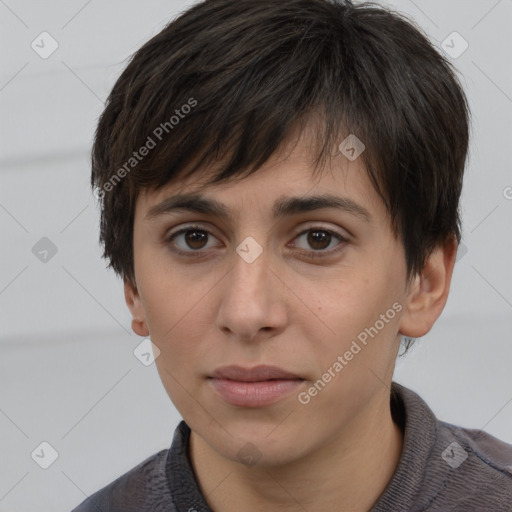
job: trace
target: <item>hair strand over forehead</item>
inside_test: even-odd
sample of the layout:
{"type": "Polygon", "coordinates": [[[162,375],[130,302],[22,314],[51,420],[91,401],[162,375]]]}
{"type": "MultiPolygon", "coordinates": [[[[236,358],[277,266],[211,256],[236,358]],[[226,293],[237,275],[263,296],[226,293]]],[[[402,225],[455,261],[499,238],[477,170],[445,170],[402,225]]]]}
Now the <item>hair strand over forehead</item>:
{"type": "Polygon", "coordinates": [[[133,251],[133,222],[136,199],[143,189],[158,189],[178,179],[201,173],[210,162],[224,162],[210,183],[217,183],[254,173],[288,140],[291,133],[299,133],[312,118],[319,121],[312,158],[314,171],[322,168],[345,137],[353,133],[366,145],[361,157],[372,182],[387,207],[394,231],[404,244],[408,276],[420,272],[430,251],[452,235],[460,241],[459,201],[469,140],[469,111],[466,98],[451,64],[433,46],[414,22],[373,2],[354,4],[348,1],[310,0],[205,0],[183,12],[135,53],[112,89],[97,127],[92,153],[91,185],[101,192],[100,242],[104,245],[104,256],[119,275],[134,282],[133,251]],[[135,160],[132,154],[143,146],[151,147],[145,157],[135,160]]]}

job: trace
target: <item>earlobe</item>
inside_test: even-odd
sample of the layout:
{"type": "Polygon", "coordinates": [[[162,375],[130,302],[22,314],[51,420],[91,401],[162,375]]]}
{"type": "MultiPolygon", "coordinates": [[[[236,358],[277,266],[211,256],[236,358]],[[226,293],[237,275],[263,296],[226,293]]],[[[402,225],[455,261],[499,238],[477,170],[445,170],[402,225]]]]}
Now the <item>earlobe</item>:
{"type": "Polygon", "coordinates": [[[417,338],[423,336],[428,333],[444,309],[448,296],[457,249],[457,241],[454,237],[444,244],[435,248],[428,258],[420,275],[416,275],[410,285],[408,293],[404,301],[404,311],[400,323],[400,333],[406,336],[417,338]]]}
{"type": "Polygon", "coordinates": [[[141,320],[138,320],[134,318],[131,325],[132,326],[132,330],[138,335],[143,337],[147,337],[150,335],[149,330],[145,322],[141,320]]]}
{"type": "Polygon", "coordinates": [[[146,337],[150,334],[147,325],[145,311],[138,291],[136,285],[132,283],[129,279],[125,278],[124,281],[124,290],[125,300],[132,316],[132,329],[137,335],[146,337]]]}

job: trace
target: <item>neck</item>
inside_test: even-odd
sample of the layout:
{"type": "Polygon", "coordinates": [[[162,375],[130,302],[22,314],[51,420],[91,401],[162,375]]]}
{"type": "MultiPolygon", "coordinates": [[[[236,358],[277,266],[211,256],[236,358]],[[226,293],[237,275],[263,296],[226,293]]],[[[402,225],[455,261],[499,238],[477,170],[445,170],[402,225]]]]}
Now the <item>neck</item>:
{"type": "Polygon", "coordinates": [[[401,429],[393,422],[388,400],[383,400],[380,396],[381,407],[370,406],[333,439],[329,440],[306,456],[285,465],[260,468],[256,466],[249,467],[221,456],[199,436],[192,431],[189,446],[189,455],[201,492],[214,512],[236,512],[247,509],[249,503],[251,510],[297,512],[307,510],[348,510],[356,512],[366,512],[371,509],[390,481],[399,460],[403,442],[401,429]]]}

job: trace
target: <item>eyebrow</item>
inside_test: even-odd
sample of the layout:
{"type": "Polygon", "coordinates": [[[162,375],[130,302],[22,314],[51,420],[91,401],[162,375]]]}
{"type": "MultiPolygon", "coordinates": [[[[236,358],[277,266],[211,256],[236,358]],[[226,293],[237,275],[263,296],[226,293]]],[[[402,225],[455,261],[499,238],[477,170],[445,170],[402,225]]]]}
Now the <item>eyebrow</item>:
{"type": "MultiPolygon", "coordinates": [[[[273,218],[277,219],[296,214],[329,208],[344,211],[366,222],[371,223],[372,217],[368,210],[351,199],[329,194],[298,197],[286,197],[277,199],[272,207],[273,218]]],[[[182,210],[205,214],[226,220],[233,215],[233,210],[219,201],[198,194],[190,193],[188,194],[180,194],[167,198],[150,209],[145,216],[145,220],[150,220],[158,216],[182,210]]]]}

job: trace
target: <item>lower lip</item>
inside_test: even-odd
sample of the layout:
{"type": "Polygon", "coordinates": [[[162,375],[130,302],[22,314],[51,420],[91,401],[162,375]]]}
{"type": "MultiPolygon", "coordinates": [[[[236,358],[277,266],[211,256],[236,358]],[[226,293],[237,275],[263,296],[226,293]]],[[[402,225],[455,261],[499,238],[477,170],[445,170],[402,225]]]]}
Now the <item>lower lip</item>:
{"type": "Polygon", "coordinates": [[[289,380],[281,379],[253,382],[247,382],[216,378],[209,378],[210,382],[219,395],[229,404],[242,407],[260,407],[272,404],[294,391],[305,381],[301,380],[289,380]]]}

